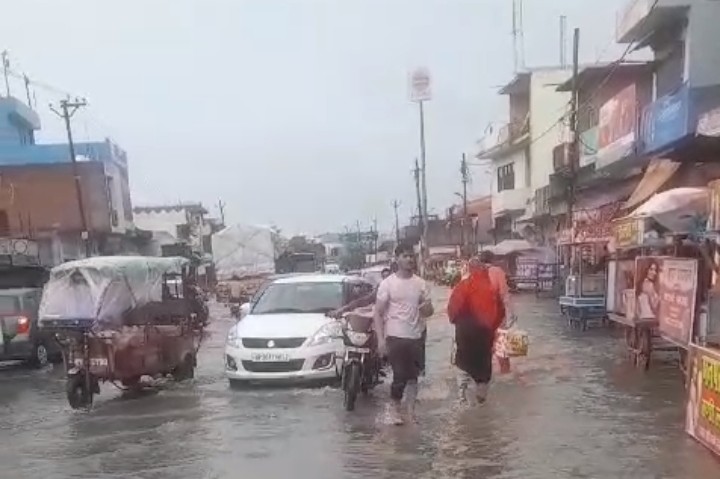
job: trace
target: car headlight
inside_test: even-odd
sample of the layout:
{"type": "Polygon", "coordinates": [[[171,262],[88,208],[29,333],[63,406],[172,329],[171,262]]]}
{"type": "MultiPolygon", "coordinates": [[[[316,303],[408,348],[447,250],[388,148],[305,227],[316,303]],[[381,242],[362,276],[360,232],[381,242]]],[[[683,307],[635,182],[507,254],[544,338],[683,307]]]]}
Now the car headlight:
{"type": "Polygon", "coordinates": [[[341,337],[342,332],[340,323],[333,321],[322,326],[311,338],[307,346],[316,346],[329,343],[338,338],[341,337]]]}
{"type": "Polygon", "coordinates": [[[239,348],[241,345],[241,339],[237,332],[236,328],[232,327],[228,333],[227,340],[226,342],[228,346],[239,348]]]}
{"type": "Polygon", "coordinates": [[[348,330],[345,333],[350,342],[355,346],[361,347],[366,345],[370,338],[370,334],[368,333],[352,331],[348,330]]]}

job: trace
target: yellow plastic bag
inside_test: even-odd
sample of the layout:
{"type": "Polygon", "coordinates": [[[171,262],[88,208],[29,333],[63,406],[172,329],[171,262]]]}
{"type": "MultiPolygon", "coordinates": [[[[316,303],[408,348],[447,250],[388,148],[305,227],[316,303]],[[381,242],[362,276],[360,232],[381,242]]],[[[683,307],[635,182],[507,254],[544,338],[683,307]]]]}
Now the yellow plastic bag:
{"type": "Polygon", "coordinates": [[[529,336],[526,331],[518,329],[498,329],[497,334],[495,348],[495,353],[499,358],[520,357],[528,356],[529,342],[529,336]]]}

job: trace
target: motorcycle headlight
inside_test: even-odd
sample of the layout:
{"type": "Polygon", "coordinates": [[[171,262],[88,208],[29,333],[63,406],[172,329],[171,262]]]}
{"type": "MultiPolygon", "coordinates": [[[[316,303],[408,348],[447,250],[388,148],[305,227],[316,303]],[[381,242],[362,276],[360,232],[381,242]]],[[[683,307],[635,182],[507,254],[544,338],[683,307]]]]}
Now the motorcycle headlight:
{"type": "Polygon", "coordinates": [[[349,340],[354,346],[361,347],[366,345],[370,338],[370,334],[362,332],[351,331],[347,330],[345,334],[349,340]]]}
{"type": "Polygon", "coordinates": [[[316,346],[326,344],[331,342],[335,339],[340,338],[342,333],[340,324],[334,321],[326,324],[322,327],[312,336],[308,346],[316,346]]]}
{"type": "Polygon", "coordinates": [[[236,328],[232,327],[228,333],[227,340],[227,345],[235,348],[239,348],[241,345],[241,339],[238,334],[236,330],[236,328]]]}

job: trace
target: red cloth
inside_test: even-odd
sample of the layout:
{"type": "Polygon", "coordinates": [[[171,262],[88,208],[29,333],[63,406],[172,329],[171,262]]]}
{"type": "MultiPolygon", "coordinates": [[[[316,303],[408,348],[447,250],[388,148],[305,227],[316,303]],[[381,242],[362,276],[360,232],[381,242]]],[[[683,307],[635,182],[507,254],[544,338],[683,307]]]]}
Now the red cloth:
{"type": "Polygon", "coordinates": [[[451,323],[455,323],[460,318],[464,316],[470,316],[481,325],[495,331],[499,328],[504,317],[504,307],[499,292],[492,282],[487,268],[473,268],[469,277],[462,280],[453,288],[448,304],[448,315],[451,323]]]}

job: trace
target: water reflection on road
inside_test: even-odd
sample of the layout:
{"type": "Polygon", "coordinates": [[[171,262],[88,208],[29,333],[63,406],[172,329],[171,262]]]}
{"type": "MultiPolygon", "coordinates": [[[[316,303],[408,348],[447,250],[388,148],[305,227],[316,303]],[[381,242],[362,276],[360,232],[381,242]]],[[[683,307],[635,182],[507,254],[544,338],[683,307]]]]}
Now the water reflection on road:
{"type": "Polygon", "coordinates": [[[342,410],[340,392],[332,388],[230,390],[222,374],[223,335],[231,323],[222,307],[215,311],[211,337],[202,350],[196,380],[130,399],[106,384],[91,413],[70,411],[65,402],[62,372],[5,368],[0,375],[0,478],[119,478],[168,479],[260,477],[265,478],[524,478],[720,478],[720,463],[683,433],[683,388],[680,373],[672,364],[658,365],[646,375],[625,364],[619,340],[605,329],[583,333],[566,331],[553,302],[523,295],[519,299],[522,325],[531,332],[531,358],[514,362],[512,374],[497,379],[489,403],[481,409],[458,410],[453,407],[452,371],[449,365],[450,330],[442,316],[431,322],[429,337],[429,372],[420,395],[420,425],[393,429],[378,422],[387,393],[384,387],[360,401],[357,411],[349,414],[342,410]]]}

